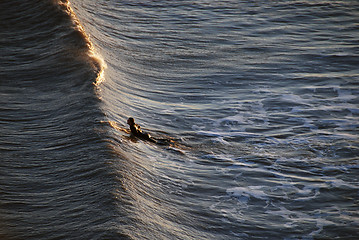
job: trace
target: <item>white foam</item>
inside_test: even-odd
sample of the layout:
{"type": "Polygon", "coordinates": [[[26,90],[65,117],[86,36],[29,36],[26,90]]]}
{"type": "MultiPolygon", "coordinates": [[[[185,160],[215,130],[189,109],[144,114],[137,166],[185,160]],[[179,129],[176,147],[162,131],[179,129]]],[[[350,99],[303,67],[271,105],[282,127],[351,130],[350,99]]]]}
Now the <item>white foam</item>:
{"type": "Polygon", "coordinates": [[[248,199],[253,198],[264,200],[266,200],[268,199],[268,195],[264,192],[263,187],[264,186],[250,186],[246,187],[236,187],[227,189],[226,192],[231,196],[239,198],[244,197],[248,199]]]}
{"type": "Polygon", "coordinates": [[[198,131],[204,129],[204,126],[192,125],[192,129],[195,131],[198,131]]]}
{"type": "Polygon", "coordinates": [[[345,182],[344,180],[333,177],[323,177],[323,179],[330,187],[343,188],[350,188],[354,190],[358,190],[359,188],[359,184],[352,184],[349,182],[345,182]]]}
{"type": "Polygon", "coordinates": [[[302,222],[315,222],[317,229],[313,231],[307,235],[307,239],[311,239],[322,231],[324,226],[332,225],[336,225],[335,223],[326,219],[322,218],[320,212],[309,214],[299,211],[291,211],[286,208],[282,205],[277,211],[273,211],[269,210],[265,212],[268,214],[280,216],[287,220],[286,227],[291,228],[295,227],[302,222]]]}
{"type": "Polygon", "coordinates": [[[258,137],[262,136],[260,134],[250,133],[249,132],[233,131],[228,132],[217,130],[219,131],[199,131],[196,133],[203,135],[213,137],[217,137],[215,138],[222,137],[234,137],[238,136],[245,137],[258,137]]]}
{"type": "Polygon", "coordinates": [[[291,94],[285,94],[281,96],[281,99],[285,101],[290,102],[304,104],[304,105],[308,104],[308,100],[306,99],[304,99],[297,95],[291,94]]]}
{"type": "Polygon", "coordinates": [[[214,139],[214,141],[225,145],[229,145],[231,144],[227,141],[222,138],[224,137],[218,137],[214,139]]]}
{"type": "Polygon", "coordinates": [[[220,119],[216,121],[216,124],[219,125],[222,123],[237,124],[245,124],[247,122],[247,118],[245,118],[242,114],[238,114],[236,115],[230,116],[223,118],[220,119]]]}

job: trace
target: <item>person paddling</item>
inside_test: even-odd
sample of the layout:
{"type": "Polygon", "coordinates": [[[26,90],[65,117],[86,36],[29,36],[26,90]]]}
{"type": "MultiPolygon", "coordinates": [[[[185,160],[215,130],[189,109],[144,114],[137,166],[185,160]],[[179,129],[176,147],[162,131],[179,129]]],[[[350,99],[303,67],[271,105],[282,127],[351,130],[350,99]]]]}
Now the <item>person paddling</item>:
{"type": "Polygon", "coordinates": [[[134,118],[130,117],[129,119],[128,117],[127,123],[130,127],[131,133],[135,136],[142,139],[156,143],[157,141],[150,136],[150,134],[142,132],[142,131],[139,125],[135,123],[134,118]]]}

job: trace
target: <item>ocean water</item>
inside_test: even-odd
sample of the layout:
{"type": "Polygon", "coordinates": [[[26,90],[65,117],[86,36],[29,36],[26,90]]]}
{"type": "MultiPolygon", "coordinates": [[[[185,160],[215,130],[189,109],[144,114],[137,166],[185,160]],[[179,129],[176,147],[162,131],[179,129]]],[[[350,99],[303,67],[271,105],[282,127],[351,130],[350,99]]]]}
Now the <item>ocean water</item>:
{"type": "Polygon", "coordinates": [[[0,1],[0,239],[272,239],[359,239],[359,1],[299,0],[277,1],[223,1],[193,0],[176,1],[54,0],[0,1]],[[126,119],[131,116],[155,138],[165,139],[169,144],[161,145],[137,139],[126,132],[126,119]]]}

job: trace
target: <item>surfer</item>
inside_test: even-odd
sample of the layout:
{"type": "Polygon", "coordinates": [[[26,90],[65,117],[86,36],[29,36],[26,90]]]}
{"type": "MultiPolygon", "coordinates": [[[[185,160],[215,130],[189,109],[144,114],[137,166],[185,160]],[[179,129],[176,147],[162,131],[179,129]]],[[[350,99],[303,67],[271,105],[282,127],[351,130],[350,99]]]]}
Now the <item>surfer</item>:
{"type": "Polygon", "coordinates": [[[142,132],[142,131],[139,125],[135,123],[134,118],[130,117],[127,121],[127,124],[129,124],[131,133],[135,136],[142,139],[156,143],[158,142],[153,138],[150,135],[150,134],[142,132]]]}
{"type": "Polygon", "coordinates": [[[130,127],[130,130],[126,129],[121,129],[127,133],[131,133],[131,135],[139,138],[143,140],[149,141],[162,146],[167,146],[167,149],[181,154],[185,154],[180,150],[185,150],[186,146],[180,144],[174,139],[167,136],[163,138],[159,138],[151,137],[149,133],[146,133],[142,131],[140,125],[136,124],[134,118],[130,117],[129,119],[128,117],[127,123],[130,127]]]}

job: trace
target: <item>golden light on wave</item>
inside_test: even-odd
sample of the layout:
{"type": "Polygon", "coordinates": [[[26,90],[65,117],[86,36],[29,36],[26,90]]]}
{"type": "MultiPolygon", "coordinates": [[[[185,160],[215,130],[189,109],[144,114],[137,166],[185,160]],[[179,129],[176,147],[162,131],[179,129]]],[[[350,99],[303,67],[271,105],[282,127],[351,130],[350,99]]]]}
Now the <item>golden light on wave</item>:
{"type": "Polygon", "coordinates": [[[97,75],[96,81],[94,83],[95,86],[99,86],[105,79],[105,70],[107,67],[107,66],[103,58],[100,54],[98,54],[93,51],[93,55],[90,56],[98,63],[99,67],[99,69],[97,75]]]}
{"type": "Polygon", "coordinates": [[[87,56],[91,59],[91,63],[90,63],[95,70],[97,75],[97,76],[93,84],[98,87],[105,79],[105,70],[107,66],[102,56],[97,52],[96,52],[94,47],[89,37],[86,33],[78,18],[73,10],[70,5],[70,1],[62,0],[59,4],[63,11],[66,11],[72,19],[74,24],[75,29],[81,33],[82,34],[87,46],[87,56]]]}
{"type": "Polygon", "coordinates": [[[125,133],[130,133],[130,130],[122,127],[118,125],[115,121],[109,121],[107,122],[106,120],[106,124],[107,123],[113,128],[117,130],[127,132],[125,133]]]}

